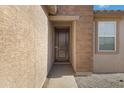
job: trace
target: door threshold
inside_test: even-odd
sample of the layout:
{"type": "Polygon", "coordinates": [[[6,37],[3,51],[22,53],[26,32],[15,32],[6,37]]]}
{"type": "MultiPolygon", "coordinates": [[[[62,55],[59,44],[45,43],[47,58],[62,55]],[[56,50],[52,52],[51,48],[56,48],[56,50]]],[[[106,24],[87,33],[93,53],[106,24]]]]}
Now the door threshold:
{"type": "Polygon", "coordinates": [[[69,62],[54,62],[54,64],[72,64],[69,62]]]}

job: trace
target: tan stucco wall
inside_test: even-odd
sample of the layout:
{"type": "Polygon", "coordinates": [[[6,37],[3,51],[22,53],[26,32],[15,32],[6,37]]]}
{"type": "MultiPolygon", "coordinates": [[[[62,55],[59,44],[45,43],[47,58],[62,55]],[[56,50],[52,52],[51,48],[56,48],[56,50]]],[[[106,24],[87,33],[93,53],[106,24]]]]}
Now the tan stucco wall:
{"type": "MultiPolygon", "coordinates": [[[[118,26],[119,24],[119,53],[117,54],[95,54],[95,42],[94,43],[94,59],[93,66],[94,72],[101,73],[101,72],[105,73],[110,72],[124,72],[124,19],[122,19],[120,20],[118,26]]],[[[94,36],[94,41],[95,41],[95,37],[94,36]]],[[[95,33],[95,28],[94,31],[95,33]]]]}
{"type": "Polygon", "coordinates": [[[45,81],[48,70],[48,67],[51,67],[49,62],[50,62],[48,56],[48,33],[50,30],[50,25],[48,30],[48,19],[45,13],[44,12],[43,8],[40,7],[42,6],[0,6],[0,87],[41,87],[45,81]],[[50,65],[48,66],[49,63],[50,65]]]}

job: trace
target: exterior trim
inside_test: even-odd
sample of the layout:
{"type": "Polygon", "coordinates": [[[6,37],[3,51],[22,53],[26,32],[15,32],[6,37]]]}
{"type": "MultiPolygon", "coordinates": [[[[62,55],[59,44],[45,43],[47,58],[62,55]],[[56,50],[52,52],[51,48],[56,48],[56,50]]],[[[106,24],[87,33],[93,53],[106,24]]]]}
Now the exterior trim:
{"type": "Polygon", "coordinates": [[[49,16],[49,20],[52,21],[72,21],[79,20],[79,16],[49,16]]]}
{"type": "Polygon", "coordinates": [[[105,14],[94,14],[95,20],[97,17],[97,19],[101,18],[99,19],[104,18],[108,18],[109,19],[113,18],[117,19],[121,19],[122,16],[118,15],[114,15],[110,14],[109,15],[105,14]]]}
{"type": "Polygon", "coordinates": [[[73,49],[74,53],[73,51],[74,55],[73,53],[73,60],[74,62],[73,65],[75,73],[77,69],[76,66],[77,68],[76,57],[76,37],[77,39],[76,34],[76,21],[73,21],[72,26],[73,36],[73,40],[72,38],[73,42],[73,49]]]}
{"type": "Polygon", "coordinates": [[[119,19],[124,16],[124,11],[122,10],[123,11],[119,10],[98,10],[94,12],[94,17],[97,18],[114,18],[119,19]]]}

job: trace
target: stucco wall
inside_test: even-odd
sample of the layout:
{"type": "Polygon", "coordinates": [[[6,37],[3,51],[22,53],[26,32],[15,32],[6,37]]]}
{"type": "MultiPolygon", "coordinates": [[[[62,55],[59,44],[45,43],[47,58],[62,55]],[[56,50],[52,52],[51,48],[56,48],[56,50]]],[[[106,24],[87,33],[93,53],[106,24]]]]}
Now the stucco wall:
{"type": "MultiPolygon", "coordinates": [[[[95,54],[95,51],[94,53],[94,60],[93,64],[94,72],[101,73],[101,72],[105,73],[110,72],[124,72],[124,19],[121,19],[119,22],[119,53],[117,54],[95,54]]],[[[95,50],[95,46],[94,49],[95,50]]],[[[95,40],[95,37],[94,38],[95,40]]]]}
{"type": "Polygon", "coordinates": [[[48,19],[42,7],[40,6],[0,6],[0,87],[41,87],[45,80],[48,70],[48,61],[48,35],[48,19]]]}

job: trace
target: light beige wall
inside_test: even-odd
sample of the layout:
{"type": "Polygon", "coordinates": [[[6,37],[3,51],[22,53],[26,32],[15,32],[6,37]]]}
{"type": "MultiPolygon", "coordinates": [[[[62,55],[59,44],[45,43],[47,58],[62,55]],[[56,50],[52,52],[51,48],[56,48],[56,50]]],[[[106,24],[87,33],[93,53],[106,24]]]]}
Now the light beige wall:
{"type": "MultiPolygon", "coordinates": [[[[119,54],[95,54],[95,52],[94,53],[94,60],[93,64],[94,68],[93,66],[94,72],[100,73],[103,72],[103,73],[112,72],[124,72],[124,19],[121,19],[119,22],[119,44],[120,42],[119,47],[119,54]]],[[[94,45],[95,45],[95,41],[94,43],[94,45]]],[[[94,51],[95,49],[95,48],[94,46],[94,51]]],[[[95,36],[94,39],[95,40],[95,36]]],[[[95,30],[94,31],[95,33],[95,30]]]]}
{"type": "Polygon", "coordinates": [[[48,59],[48,19],[45,13],[44,12],[43,8],[40,7],[42,6],[0,6],[0,87],[41,87],[45,81],[48,70],[48,66],[49,67],[47,62],[49,62],[48,59]]]}

